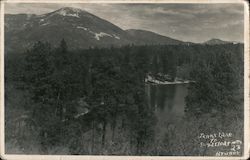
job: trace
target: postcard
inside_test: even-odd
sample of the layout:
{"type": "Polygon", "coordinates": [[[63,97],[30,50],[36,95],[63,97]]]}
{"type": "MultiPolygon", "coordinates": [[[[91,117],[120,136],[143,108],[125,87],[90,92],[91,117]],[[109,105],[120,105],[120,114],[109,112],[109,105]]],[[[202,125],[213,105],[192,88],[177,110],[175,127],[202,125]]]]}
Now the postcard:
{"type": "Polygon", "coordinates": [[[1,5],[1,143],[1,159],[8,159],[106,159],[146,159],[150,160],[171,159],[247,159],[249,155],[249,13],[248,2],[241,0],[228,1],[222,0],[214,1],[204,0],[200,1],[166,0],[152,1],[148,0],[122,1],[63,0],[59,1],[33,0],[2,0],[1,5]]]}

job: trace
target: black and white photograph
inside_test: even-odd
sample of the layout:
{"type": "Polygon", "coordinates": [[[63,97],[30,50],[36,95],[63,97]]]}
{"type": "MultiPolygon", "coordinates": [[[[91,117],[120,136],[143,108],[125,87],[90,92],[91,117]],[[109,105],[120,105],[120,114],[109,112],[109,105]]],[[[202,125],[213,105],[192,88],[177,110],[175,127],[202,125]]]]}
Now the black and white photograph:
{"type": "Polygon", "coordinates": [[[249,48],[247,30],[248,5],[246,1],[218,2],[213,1],[167,3],[169,1],[147,2],[123,1],[123,3],[106,1],[98,2],[84,1],[40,2],[10,1],[1,2],[2,16],[3,46],[1,52],[4,64],[1,74],[3,96],[1,110],[4,116],[2,125],[4,153],[0,155],[53,155],[68,156],[72,155],[85,156],[120,156],[124,157],[137,156],[155,157],[184,156],[219,158],[224,157],[235,157],[235,159],[244,159],[248,154],[247,135],[248,125],[246,112],[249,108],[248,99],[248,55],[249,48]]]}

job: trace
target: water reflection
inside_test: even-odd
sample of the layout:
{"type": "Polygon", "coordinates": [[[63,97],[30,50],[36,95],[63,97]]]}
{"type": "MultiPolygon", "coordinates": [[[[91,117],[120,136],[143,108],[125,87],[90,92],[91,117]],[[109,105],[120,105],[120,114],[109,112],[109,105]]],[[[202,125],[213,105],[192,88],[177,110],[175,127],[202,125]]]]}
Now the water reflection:
{"type": "Polygon", "coordinates": [[[146,85],[146,89],[148,104],[150,108],[154,111],[155,115],[157,118],[157,124],[155,127],[158,138],[162,136],[163,136],[164,133],[169,124],[176,124],[179,119],[183,117],[184,113],[185,105],[185,98],[187,94],[187,90],[188,84],[178,84],[174,85],[146,85]]]}

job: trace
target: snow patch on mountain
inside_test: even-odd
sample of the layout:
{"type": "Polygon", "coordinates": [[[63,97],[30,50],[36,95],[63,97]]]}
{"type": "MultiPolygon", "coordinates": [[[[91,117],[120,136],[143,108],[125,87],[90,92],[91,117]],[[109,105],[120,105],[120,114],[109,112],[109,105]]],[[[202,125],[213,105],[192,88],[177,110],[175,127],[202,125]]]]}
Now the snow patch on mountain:
{"type": "Polygon", "coordinates": [[[51,24],[48,22],[46,23],[41,24],[41,26],[45,26],[51,24]]]}
{"type": "Polygon", "coordinates": [[[93,32],[91,33],[94,33],[95,36],[93,37],[99,41],[101,37],[103,37],[107,36],[111,37],[113,36],[109,34],[104,32],[97,33],[93,32]]]}
{"type": "Polygon", "coordinates": [[[63,16],[70,16],[79,18],[79,17],[78,13],[69,13],[65,10],[61,10],[56,13],[63,16]]]}
{"type": "Polygon", "coordinates": [[[120,41],[120,37],[114,34],[113,33],[114,38],[119,39],[120,41]]]}
{"type": "Polygon", "coordinates": [[[78,12],[83,12],[83,10],[78,8],[70,7],[65,7],[61,9],[64,10],[80,13],[78,12]]]}
{"type": "Polygon", "coordinates": [[[120,37],[119,37],[114,34],[111,34],[113,35],[103,32],[101,32],[97,33],[90,30],[88,31],[93,34],[94,34],[94,38],[99,41],[100,39],[101,38],[107,36],[105,37],[110,37],[118,39],[120,39],[120,37]]]}
{"type": "Polygon", "coordinates": [[[78,29],[82,29],[86,31],[89,29],[81,26],[77,26],[78,29]]]}
{"type": "Polygon", "coordinates": [[[79,12],[81,12],[81,10],[76,8],[72,8],[66,7],[68,8],[63,8],[57,11],[56,14],[58,14],[64,16],[68,16],[80,18],[79,16],[79,12]]]}

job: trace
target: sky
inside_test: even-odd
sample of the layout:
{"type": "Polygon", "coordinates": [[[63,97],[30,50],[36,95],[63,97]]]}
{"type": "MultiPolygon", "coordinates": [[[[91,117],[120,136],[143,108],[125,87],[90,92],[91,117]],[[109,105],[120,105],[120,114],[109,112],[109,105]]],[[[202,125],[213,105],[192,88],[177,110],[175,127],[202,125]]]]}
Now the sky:
{"type": "Polygon", "coordinates": [[[83,9],[116,25],[123,29],[142,29],[151,31],[173,38],[184,41],[195,42],[203,42],[213,38],[217,38],[222,40],[244,42],[244,4],[223,4],[219,3],[215,4],[166,4],[110,4],[90,3],[72,4],[38,3],[10,3],[5,5],[5,13],[12,14],[26,13],[27,14],[42,14],[54,11],[63,7],[73,7],[83,9]]]}

